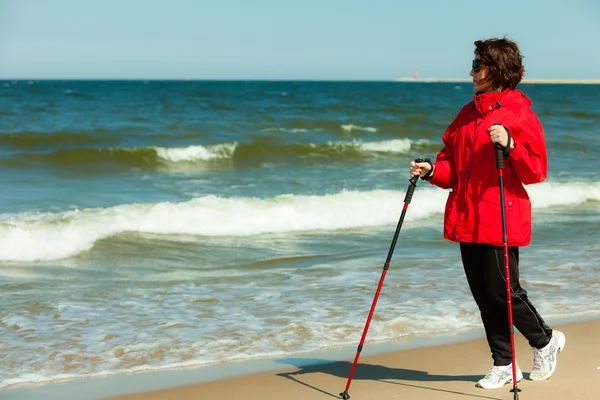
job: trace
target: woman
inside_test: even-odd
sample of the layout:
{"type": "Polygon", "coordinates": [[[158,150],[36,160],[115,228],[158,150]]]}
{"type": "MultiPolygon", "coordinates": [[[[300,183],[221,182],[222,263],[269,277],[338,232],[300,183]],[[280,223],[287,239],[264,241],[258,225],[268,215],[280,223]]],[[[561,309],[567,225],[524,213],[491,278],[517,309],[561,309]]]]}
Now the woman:
{"type": "MultiPolygon", "coordinates": [[[[548,327],[528,298],[526,292],[519,284],[519,247],[529,245],[531,236],[531,204],[523,184],[533,184],[543,181],[547,174],[547,157],[542,126],[530,107],[531,101],[516,88],[524,73],[520,51],[517,44],[507,39],[493,39],[475,42],[475,56],[470,74],[475,90],[474,100],[463,107],[442,137],[443,147],[434,162],[410,162],[410,176],[418,176],[443,189],[451,189],[446,205],[444,223],[444,238],[459,243],[464,270],[473,296],[479,308],[494,362],[492,369],[477,385],[484,388],[498,388],[512,381],[512,363],[507,303],[499,186],[494,147],[497,143],[502,146],[505,158],[504,169],[505,202],[509,251],[509,267],[512,293],[513,323],[534,348],[534,362],[530,377],[533,381],[548,379],[555,371],[557,354],[565,345],[565,335],[548,327]]],[[[517,365],[517,380],[523,379],[517,365]]]]}

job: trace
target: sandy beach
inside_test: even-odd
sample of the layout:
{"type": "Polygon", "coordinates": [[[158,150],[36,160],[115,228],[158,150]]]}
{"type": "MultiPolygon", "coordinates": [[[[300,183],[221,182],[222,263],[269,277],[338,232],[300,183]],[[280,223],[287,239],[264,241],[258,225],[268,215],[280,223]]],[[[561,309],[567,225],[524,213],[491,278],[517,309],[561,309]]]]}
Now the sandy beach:
{"type": "MultiPolygon", "coordinates": [[[[391,398],[406,399],[513,399],[511,383],[499,389],[487,390],[475,387],[475,383],[487,372],[491,365],[488,347],[484,338],[465,342],[361,357],[349,390],[352,399],[370,400],[391,398]]],[[[170,400],[281,399],[327,399],[340,398],[339,393],[344,390],[353,359],[331,363],[244,376],[200,384],[111,398],[111,400],[170,400]]],[[[600,343],[597,339],[600,328],[600,321],[595,320],[552,327],[565,333],[567,340],[564,351],[559,355],[557,370],[548,381],[532,381],[527,378],[532,364],[533,353],[520,334],[516,334],[517,358],[525,376],[518,386],[522,391],[518,397],[523,400],[582,399],[600,399],[600,343]]]]}

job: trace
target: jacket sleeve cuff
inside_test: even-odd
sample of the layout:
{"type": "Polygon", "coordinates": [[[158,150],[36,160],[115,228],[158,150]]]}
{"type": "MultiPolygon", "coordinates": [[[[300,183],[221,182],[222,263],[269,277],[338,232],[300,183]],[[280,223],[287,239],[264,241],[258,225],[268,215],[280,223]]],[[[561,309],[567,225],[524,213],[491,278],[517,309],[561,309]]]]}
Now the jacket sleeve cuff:
{"type": "Polygon", "coordinates": [[[442,174],[438,167],[439,166],[435,163],[434,162],[435,167],[434,171],[432,176],[431,176],[426,179],[425,180],[430,183],[437,186],[443,184],[442,179],[441,181],[440,177],[442,174]]]}
{"type": "Polygon", "coordinates": [[[514,160],[517,160],[522,158],[527,155],[527,151],[526,150],[523,146],[519,145],[518,145],[516,141],[514,141],[514,148],[510,150],[510,158],[514,160]]]}

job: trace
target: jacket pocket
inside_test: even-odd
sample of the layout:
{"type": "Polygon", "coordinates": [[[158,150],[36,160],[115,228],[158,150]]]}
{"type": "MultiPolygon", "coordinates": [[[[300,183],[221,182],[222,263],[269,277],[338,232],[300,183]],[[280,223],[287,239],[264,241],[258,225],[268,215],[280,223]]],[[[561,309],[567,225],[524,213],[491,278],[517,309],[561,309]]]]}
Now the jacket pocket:
{"type": "MultiPolygon", "coordinates": [[[[529,200],[526,194],[523,198],[505,188],[504,198],[505,206],[507,233],[509,245],[524,245],[528,244],[531,238],[531,209],[529,200]]],[[[500,245],[504,242],[502,234],[502,217],[500,204],[500,192],[499,187],[493,187],[488,189],[484,194],[478,206],[479,222],[475,226],[479,231],[481,237],[496,245],[500,245]]]]}
{"type": "MultiPolygon", "coordinates": [[[[498,245],[503,243],[502,217],[500,203],[500,192],[499,187],[490,187],[482,194],[481,198],[475,206],[474,225],[474,234],[478,242],[495,244],[498,245]]],[[[514,196],[510,193],[505,192],[504,196],[507,224],[510,233],[515,227],[514,222],[519,220],[518,207],[514,207],[514,196]]]]}

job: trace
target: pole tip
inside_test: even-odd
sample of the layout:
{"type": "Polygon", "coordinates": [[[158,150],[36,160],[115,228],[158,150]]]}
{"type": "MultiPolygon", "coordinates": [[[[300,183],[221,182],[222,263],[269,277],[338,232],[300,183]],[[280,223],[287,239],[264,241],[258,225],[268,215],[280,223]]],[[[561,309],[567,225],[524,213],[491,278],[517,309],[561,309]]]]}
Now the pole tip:
{"type": "Polygon", "coordinates": [[[343,391],[345,392],[340,393],[341,398],[345,400],[349,399],[350,397],[350,396],[347,391],[343,391]]]}
{"type": "Polygon", "coordinates": [[[519,398],[518,393],[521,392],[521,388],[520,390],[517,386],[515,386],[509,391],[513,393],[514,393],[514,400],[518,400],[519,398]]]}

